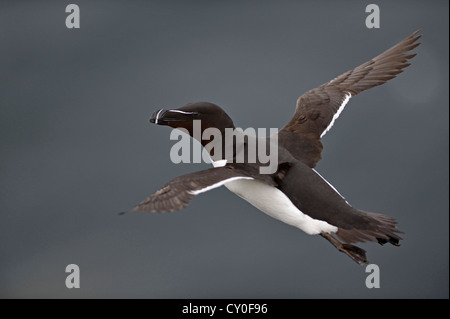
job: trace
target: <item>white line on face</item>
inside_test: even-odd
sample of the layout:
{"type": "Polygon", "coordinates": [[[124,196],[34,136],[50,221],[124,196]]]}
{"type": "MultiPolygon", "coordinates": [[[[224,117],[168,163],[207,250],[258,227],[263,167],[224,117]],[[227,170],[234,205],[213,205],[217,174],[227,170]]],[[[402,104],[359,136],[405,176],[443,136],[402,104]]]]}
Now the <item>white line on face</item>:
{"type": "Polygon", "coordinates": [[[188,112],[179,110],[168,110],[168,112],[172,112],[184,114],[192,114],[192,112],[188,112]]]}

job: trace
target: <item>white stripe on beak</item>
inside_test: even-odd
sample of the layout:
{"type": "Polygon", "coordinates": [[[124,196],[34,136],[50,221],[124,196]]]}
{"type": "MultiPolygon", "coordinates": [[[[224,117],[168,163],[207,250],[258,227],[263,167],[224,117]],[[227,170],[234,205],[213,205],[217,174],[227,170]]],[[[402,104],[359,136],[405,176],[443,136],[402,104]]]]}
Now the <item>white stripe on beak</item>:
{"type": "Polygon", "coordinates": [[[162,109],[160,110],[159,110],[155,118],[155,124],[158,124],[158,119],[161,112],[162,111],[164,110],[162,109]]]}

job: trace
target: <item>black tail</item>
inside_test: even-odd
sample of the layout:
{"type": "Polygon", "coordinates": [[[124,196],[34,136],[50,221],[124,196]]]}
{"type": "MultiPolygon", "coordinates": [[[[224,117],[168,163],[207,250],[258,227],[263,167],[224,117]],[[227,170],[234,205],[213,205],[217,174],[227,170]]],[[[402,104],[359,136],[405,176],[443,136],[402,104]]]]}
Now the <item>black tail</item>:
{"type": "Polygon", "coordinates": [[[336,234],[340,239],[347,243],[364,242],[370,241],[377,242],[382,245],[386,243],[389,243],[396,246],[400,246],[400,241],[402,238],[397,234],[402,233],[397,228],[397,223],[394,218],[386,215],[358,210],[365,223],[360,223],[357,228],[339,228],[336,234]]]}

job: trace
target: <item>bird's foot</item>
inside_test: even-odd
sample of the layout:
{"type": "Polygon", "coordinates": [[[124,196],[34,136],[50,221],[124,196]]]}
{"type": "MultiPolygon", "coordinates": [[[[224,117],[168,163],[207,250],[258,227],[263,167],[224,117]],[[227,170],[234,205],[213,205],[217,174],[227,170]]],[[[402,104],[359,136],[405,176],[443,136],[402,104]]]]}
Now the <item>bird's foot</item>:
{"type": "Polygon", "coordinates": [[[366,251],[356,246],[348,244],[342,244],[342,248],[338,248],[339,250],[340,251],[344,253],[348,256],[353,260],[359,264],[367,264],[368,262],[366,255],[366,251]]]}
{"type": "Polygon", "coordinates": [[[340,242],[335,238],[328,233],[322,233],[321,236],[328,240],[328,241],[340,251],[344,253],[357,263],[359,264],[368,263],[368,261],[366,257],[366,251],[356,246],[349,244],[344,244],[340,242]]]}

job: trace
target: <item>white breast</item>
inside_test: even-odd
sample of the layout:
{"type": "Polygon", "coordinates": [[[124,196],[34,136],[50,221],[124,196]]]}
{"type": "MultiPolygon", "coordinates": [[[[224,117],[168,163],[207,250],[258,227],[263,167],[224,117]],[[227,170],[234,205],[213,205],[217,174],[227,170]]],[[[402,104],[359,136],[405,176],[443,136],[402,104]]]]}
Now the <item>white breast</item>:
{"type": "MultiPolygon", "coordinates": [[[[318,234],[322,232],[336,232],[338,228],[324,221],[313,219],[299,210],[283,192],[276,188],[254,179],[239,179],[229,181],[224,184],[229,190],[244,199],[257,208],[268,215],[285,223],[298,228],[311,235],[318,234]]],[[[217,167],[226,166],[227,160],[214,161],[211,159],[213,166],[217,167]]]]}
{"type": "Polygon", "coordinates": [[[229,190],[241,197],[266,214],[287,224],[291,225],[298,228],[311,235],[318,234],[322,232],[337,232],[337,227],[329,224],[324,221],[314,219],[303,213],[295,206],[285,194],[278,189],[274,187],[257,180],[246,180],[242,179],[228,182],[224,184],[229,190]]]}

